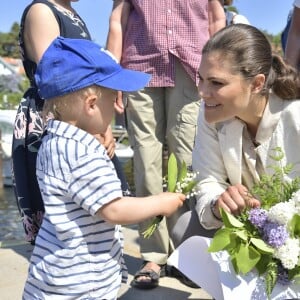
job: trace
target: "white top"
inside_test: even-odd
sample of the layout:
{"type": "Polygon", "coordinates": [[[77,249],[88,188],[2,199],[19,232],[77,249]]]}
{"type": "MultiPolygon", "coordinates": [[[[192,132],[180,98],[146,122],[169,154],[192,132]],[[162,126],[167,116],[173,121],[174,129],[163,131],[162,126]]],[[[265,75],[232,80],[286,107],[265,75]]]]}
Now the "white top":
{"type": "Polygon", "coordinates": [[[101,207],[122,195],[119,181],[104,147],[91,135],[76,127],[60,121],[52,120],[48,122],[47,133],[38,152],[37,163],[37,176],[45,207],[45,215],[37,237],[30,263],[29,274],[24,290],[23,299],[53,299],[57,300],[68,299],[116,299],[122,280],[126,281],[127,274],[123,258],[123,236],[119,225],[115,226],[100,218],[96,213],[101,207]]]}
{"type": "Polygon", "coordinates": [[[250,23],[249,21],[244,15],[238,14],[232,11],[226,10],[225,9],[226,21],[226,25],[239,24],[245,24],[250,25],[250,23]]]}
{"type": "Polygon", "coordinates": [[[300,7],[300,0],[295,0],[294,2],[294,6],[298,7],[299,9],[300,7]]]}
{"type": "Polygon", "coordinates": [[[269,174],[274,172],[269,166],[279,164],[270,158],[271,150],[279,147],[283,150],[285,155],[281,163],[285,165],[290,162],[294,167],[288,177],[293,178],[300,175],[300,158],[299,154],[300,144],[300,100],[289,101],[280,99],[276,95],[271,94],[262,119],[259,126],[255,139],[259,146],[255,147],[253,143],[247,134],[246,126],[244,122],[235,118],[221,123],[210,124],[205,121],[203,107],[198,119],[198,131],[193,152],[193,170],[200,173],[200,182],[197,187],[199,191],[197,198],[196,208],[201,224],[208,229],[219,228],[223,224],[213,216],[210,209],[210,202],[224,192],[229,185],[242,184],[249,188],[253,187],[253,183],[259,180],[259,176],[263,173],[269,174]]]}

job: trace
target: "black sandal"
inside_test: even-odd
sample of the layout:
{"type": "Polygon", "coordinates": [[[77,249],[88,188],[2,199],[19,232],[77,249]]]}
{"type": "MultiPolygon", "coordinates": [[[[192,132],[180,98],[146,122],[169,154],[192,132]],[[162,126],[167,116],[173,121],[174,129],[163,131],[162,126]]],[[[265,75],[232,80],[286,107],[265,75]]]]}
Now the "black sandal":
{"type": "Polygon", "coordinates": [[[169,275],[176,278],[182,283],[187,286],[193,288],[200,288],[199,286],[187,277],[180,271],[174,267],[172,266],[170,270],[169,275]]]}
{"type": "Polygon", "coordinates": [[[161,268],[159,273],[156,272],[150,268],[145,268],[145,266],[148,262],[149,261],[145,261],[142,265],[139,271],[137,271],[132,282],[133,287],[135,287],[141,289],[152,289],[158,286],[160,276],[161,277],[166,276],[166,265],[159,265],[161,268]],[[147,277],[151,280],[149,281],[142,281],[136,280],[139,278],[143,276],[147,277]]]}

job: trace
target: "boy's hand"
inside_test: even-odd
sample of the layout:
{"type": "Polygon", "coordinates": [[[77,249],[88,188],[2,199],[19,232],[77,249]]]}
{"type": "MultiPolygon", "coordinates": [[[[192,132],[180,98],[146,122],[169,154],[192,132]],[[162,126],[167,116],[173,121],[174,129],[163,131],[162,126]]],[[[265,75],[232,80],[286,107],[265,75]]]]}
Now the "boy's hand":
{"type": "Polygon", "coordinates": [[[115,102],[114,105],[115,111],[119,114],[123,114],[124,112],[123,95],[123,93],[119,91],[118,92],[117,97],[115,102]]]}
{"type": "Polygon", "coordinates": [[[95,134],[94,136],[106,149],[108,155],[111,159],[114,156],[115,152],[115,148],[116,146],[111,127],[109,126],[104,134],[95,134]]]}
{"type": "Polygon", "coordinates": [[[178,208],[182,206],[184,201],[185,201],[186,197],[184,194],[178,193],[164,192],[157,195],[157,197],[159,197],[161,205],[162,211],[162,213],[161,214],[165,216],[169,216],[173,214],[178,208]]]}

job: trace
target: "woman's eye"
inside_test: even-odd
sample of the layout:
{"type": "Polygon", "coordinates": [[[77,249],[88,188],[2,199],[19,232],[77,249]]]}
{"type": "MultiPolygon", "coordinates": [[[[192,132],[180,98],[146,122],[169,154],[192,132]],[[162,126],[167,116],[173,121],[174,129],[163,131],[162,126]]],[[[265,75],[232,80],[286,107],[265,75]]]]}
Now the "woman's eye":
{"type": "Polygon", "coordinates": [[[218,86],[224,85],[223,84],[223,83],[218,81],[211,81],[212,84],[218,86]]]}

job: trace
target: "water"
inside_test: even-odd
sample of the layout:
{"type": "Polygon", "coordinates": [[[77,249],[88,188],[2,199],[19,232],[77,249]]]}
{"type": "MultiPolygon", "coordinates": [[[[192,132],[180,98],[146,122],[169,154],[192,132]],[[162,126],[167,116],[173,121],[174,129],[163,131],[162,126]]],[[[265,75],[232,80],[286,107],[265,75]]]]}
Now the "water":
{"type": "MultiPolygon", "coordinates": [[[[21,219],[16,202],[15,196],[12,187],[4,187],[0,189],[0,241],[24,241],[24,232],[21,219]]],[[[132,163],[132,160],[130,160],[124,164],[124,171],[128,182],[131,189],[134,191],[132,163]]]]}
{"type": "Polygon", "coordinates": [[[24,231],[22,225],[21,218],[17,206],[16,201],[12,187],[4,187],[0,189],[0,241],[4,241],[13,240],[19,241],[24,240],[24,231]]]}

